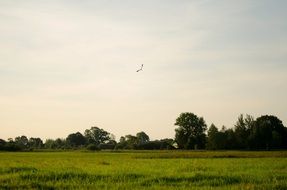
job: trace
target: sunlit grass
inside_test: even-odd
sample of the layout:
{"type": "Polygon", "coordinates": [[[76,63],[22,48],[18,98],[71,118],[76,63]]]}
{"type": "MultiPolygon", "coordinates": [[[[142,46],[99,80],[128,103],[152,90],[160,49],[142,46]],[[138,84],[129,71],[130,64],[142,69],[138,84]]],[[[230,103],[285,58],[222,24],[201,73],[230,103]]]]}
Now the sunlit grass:
{"type": "Polygon", "coordinates": [[[230,151],[214,152],[200,151],[196,152],[186,151],[144,151],[140,152],[44,152],[0,153],[0,189],[287,189],[287,152],[250,152],[230,151]]]}

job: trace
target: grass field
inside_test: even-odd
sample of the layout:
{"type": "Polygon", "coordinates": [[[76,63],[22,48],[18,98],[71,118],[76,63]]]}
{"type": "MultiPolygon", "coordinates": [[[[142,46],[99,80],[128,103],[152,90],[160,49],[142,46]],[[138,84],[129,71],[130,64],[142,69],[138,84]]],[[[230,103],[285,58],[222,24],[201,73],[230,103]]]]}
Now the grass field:
{"type": "Polygon", "coordinates": [[[287,152],[251,152],[229,151],[216,152],[198,151],[194,152],[190,151],[164,151],[120,152],[23,152],[16,153],[4,152],[0,153],[0,189],[269,189],[287,189],[287,152]]]}

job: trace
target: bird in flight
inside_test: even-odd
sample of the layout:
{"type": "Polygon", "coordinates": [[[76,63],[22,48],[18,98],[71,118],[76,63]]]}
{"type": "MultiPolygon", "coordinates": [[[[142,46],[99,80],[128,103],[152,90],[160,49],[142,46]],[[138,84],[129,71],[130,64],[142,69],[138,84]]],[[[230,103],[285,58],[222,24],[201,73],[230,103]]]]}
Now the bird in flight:
{"type": "Polygon", "coordinates": [[[143,67],[143,65],[142,63],[140,70],[139,68],[136,72],[142,71],[143,67]]]}

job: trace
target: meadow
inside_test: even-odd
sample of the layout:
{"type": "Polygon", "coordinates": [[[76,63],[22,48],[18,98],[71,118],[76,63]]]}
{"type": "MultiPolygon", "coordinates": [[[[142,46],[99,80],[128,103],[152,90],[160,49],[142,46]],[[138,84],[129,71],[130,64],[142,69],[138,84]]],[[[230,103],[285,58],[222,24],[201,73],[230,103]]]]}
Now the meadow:
{"type": "Polygon", "coordinates": [[[287,151],[282,151],[254,152],[242,151],[131,151],[107,152],[103,151],[97,152],[90,152],[75,151],[71,152],[0,152],[0,189],[269,189],[287,189],[287,151]]]}

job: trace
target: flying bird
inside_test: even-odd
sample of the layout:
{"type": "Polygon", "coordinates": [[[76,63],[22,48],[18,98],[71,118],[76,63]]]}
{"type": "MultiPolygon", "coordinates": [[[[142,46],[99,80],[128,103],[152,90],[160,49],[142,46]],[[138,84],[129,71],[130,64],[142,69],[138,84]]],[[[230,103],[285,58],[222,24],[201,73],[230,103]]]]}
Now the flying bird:
{"type": "Polygon", "coordinates": [[[142,71],[143,67],[143,65],[142,63],[140,70],[139,68],[136,72],[142,71]]]}

